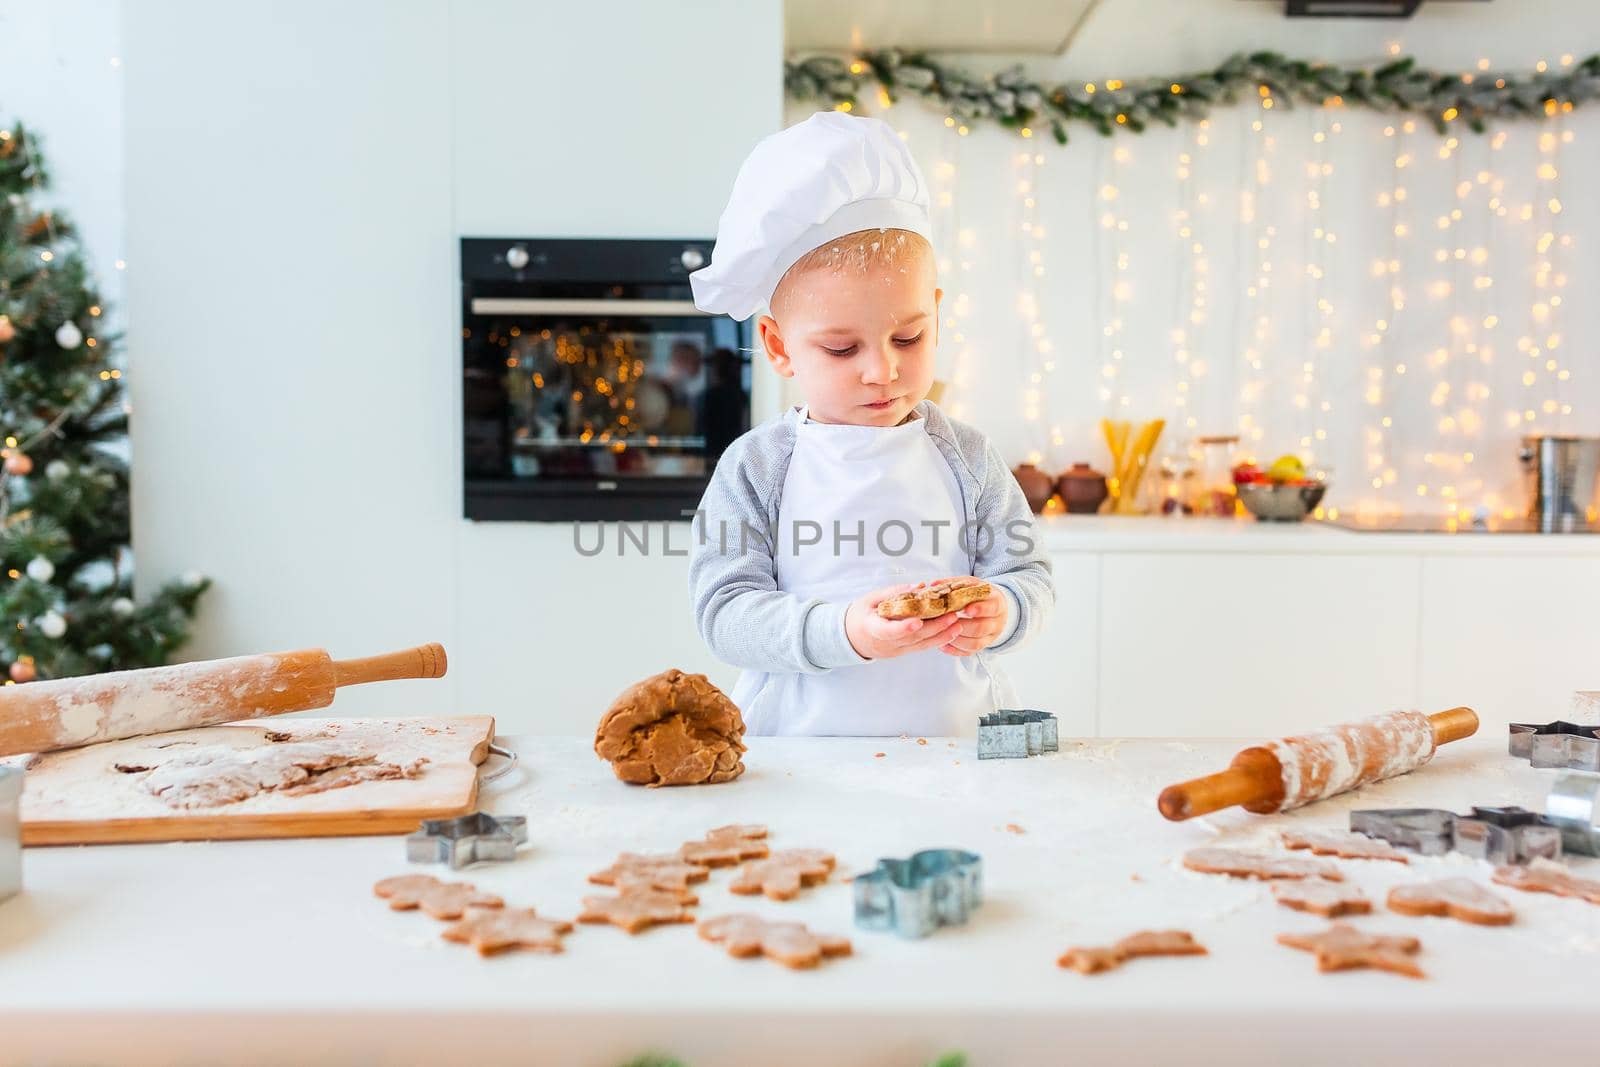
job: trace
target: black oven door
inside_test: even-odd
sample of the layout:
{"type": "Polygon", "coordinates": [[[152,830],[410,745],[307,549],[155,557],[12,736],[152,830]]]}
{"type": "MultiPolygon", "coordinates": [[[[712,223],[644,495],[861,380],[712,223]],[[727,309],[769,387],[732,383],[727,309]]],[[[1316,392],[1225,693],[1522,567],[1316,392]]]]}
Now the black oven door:
{"type": "Polygon", "coordinates": [[[667,287],[569,286],[558,296],[494,295],[501,286],[469,289],[464,310],[465,513],[471,520],[678,520],[697,506],[718,458],[729,443],[749,428],[751,378],[747,324],[699,312],[687,295],[639,295],[667,287]]]}

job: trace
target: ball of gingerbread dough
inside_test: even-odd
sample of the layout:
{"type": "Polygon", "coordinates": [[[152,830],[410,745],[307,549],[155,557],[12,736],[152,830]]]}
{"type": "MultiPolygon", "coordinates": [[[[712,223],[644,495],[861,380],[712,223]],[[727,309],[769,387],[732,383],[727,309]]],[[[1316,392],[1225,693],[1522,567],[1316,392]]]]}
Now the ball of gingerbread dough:
{"type": "Polygon", "coordinates": [[[598,756],[610,762],[617,777],[626,782],[651,786],[709,784],[731,781],[742,773],[744,723],[738,707],[703,674],[687,674],[675,668],[643,680],[624,691],[604,714],[597,729],[594,747],[598,756]]]}

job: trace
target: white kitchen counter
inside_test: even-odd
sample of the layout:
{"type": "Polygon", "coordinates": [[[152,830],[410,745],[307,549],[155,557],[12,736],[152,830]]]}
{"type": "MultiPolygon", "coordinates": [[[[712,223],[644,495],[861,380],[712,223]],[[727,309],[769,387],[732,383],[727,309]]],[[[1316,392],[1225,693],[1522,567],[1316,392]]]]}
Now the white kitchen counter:
{"type": "Polygon", "coordinates": [[[1053,552],[1210,553],[1345,555],[1445,555],[1564,556],[1600,557],[1600,534],[1456,533],[1407,533],[1366,530],[1357,531],[1321,522],[1268,523],[1249,518],[1219,519],[1170,516],[1049,515],[1037,518],[1046,547],[1053,552]]]}
{"type": "MultiPolygon", "coordinates": [[[[701,889],[701,917],[748,909],[853,937],[856,955],[797,973],[765,960],[734,960],[681,925],[630,936],[608,926],[578,926],[559,957],[515,953],[489,960],[438,939],[440,924],[418,913],[393,913],[370,893],[374,880],[411,869],[398,838],[34,849],[26,853],[26,894],[0,907],[0,1059],[9,1062],[524,1062],[614,1066],[649,1050],[674,1054],[690,1064],[923,1064],[945,1050],[965,1050],[977,1065],[1062,1064],[1084,1054],[1195,1062],[1504,1062],[1563,1053],[1591,1057],[1586,1028],[1600,956],[1600,906],[1505,890],[1519,921],[1501,930],[1380,912],[1354,921],[1365,928],[1420,936],[1426,982],[1373,972],[1318,975],[1313,957],[1274,944],[1275,933],[1322,928],[1324,921],[1276,906],[1265,886],[1183,871],[1176,857],[1197,844],[1263,844],[1281,826],[1343,827],[1350,807],[1540,803],[1550,775],[1503,756],[1499,733],[1449,747],[1423,771],[1286,817],[1260,818],[1235,811],[1180,825],[1161,820],[1153,801],[1162,785],[1225,766],[1236,742],[1066,741],[1058,756],[978,763],[968,741],[753,739],[744,778],[727,786],[656,790],[626,787],[576,738],[521,738],[524,769],[486,797],[490,810],[528,815],[531,843],[513,864],[476,866],[463,876],[551,917],[572,917],[591,873],[622,849],[662,851],[729,821],[769,823],[774,847],[824,846],[838,853],[842,875],[927,846],[962,846],[982,853],[987,902],[972,923],[914,942],[852,928],[850,887],[839,878],[786,904],[728,895],[724,870],[701,889]],[[1208,958],[1135,960],[1119,971],[1090,978],[1056,968],[1055,959],[1070,944],[1101,944],[1144,927],[1189,928],[1212,952],[1208,958]]],[[[1346,875],[1380,900],[1388,884],[1458,873],[1487,884],[1487,865],[1450,856],[1401,864],[1342,861],[1346,875]]],[[[1577,861],[1593,877],[1600,862],[1577,861]]]]}

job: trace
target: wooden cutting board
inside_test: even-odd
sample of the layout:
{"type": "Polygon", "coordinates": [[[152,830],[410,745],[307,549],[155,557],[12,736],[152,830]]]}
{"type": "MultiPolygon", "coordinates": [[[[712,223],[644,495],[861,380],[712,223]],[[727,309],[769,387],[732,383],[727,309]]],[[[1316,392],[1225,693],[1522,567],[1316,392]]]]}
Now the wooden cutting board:
{"type": "MultiPolygon", "coordinates": [[[[227,724],[142,737],[5,761],[26,767],[21,809],[23,845],[52,845],[391,834],[415,832],[422,819],[450,818],[477,810],[478,766],[486,758],[495,727],[491,716],[443,718],[355,719],[299,718],[227,724]],[[260,777],[251,761],[274,756],[274,746],[296,744],[296,754],[314,750],[374,756],[378,763],[409,767],[424,759],[412,777],[364,781],[323,791],[294,793],[293,785],[237,799],[179,808],[153,791],[176,780],[199,784],[253,782],[260,777]]],[[[314,788],[321,782],[314,773],[299,786],[314,788]]]]}

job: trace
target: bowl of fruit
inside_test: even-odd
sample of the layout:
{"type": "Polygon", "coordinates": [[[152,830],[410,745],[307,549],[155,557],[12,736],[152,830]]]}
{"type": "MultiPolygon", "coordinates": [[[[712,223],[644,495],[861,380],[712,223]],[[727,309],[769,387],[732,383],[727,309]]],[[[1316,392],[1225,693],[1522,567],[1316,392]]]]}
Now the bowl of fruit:
{"type": "Polygon", "coordinates": [[[1310,473],[1301,459],[1293,455],[1284,455],[1264,469],[1250,463],[1241,463],[1233,468],[1233,478],[1239,500],[1260,521],[1297,522],[1304,520],[1319,504],[1327,490],[1326,476],[1321,472],[1310,473]]]}

